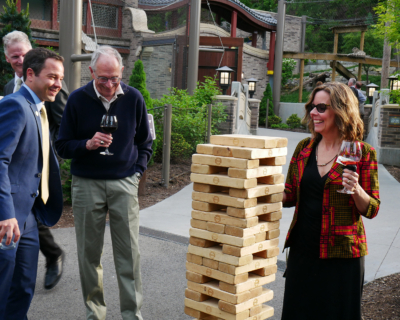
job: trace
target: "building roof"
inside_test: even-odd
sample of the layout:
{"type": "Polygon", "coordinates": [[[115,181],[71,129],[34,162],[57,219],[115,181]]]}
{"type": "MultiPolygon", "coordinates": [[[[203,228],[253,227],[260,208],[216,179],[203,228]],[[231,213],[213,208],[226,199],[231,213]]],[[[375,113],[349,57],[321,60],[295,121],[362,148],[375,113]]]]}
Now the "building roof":
{"type": "MultiPolygon", "coordinates": [[[[267,24],[275,26],[277,25],[277,20],[271,16],[271,15],[266,12],[265,13],[258,11],[256,11],[248,7],[238,0],[227,0],[230,2],[240,7],[245,11],[258,20],[267,24]]],[[[183,1],[184,0],[139,0],[139,4],[141,5],[150,6],[165,6],[183,1]]]]}

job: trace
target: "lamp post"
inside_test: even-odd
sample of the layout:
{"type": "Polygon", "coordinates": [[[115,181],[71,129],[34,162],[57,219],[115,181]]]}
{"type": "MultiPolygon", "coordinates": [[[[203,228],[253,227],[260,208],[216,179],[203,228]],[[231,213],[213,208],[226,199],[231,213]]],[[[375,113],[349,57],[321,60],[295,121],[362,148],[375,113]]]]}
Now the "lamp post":
{"type": "Polygon", "coordinates": [[[400,85],[399,84],[399,75],[393,75],[387,78],[389,81],[389,87],[390,91],[399,89],[400,85]]]}
{"type": "Polygon", "coordinates": [[[218,71],[220,75],[219,78],[219,83],[224,95],[226,95],[226,92],[229,87],[231,83],[231,73],[235,71],[226,66],[225,66],[217,69],[215,70],[218,71]]]}
{"type": "Polygon", "coordinates": [[[373,95],[374,91],[378,89],[379,87],[379,86],[373,83],[369,83],[371,84],[366,85],[367,91],[367,96],[370,102],[371,103],[372,103],[373,97],[373,95]]]}
{"type": "Polygon", "coordinates": [[[254,78],[249,78],[251,79],[246,79],[247,83],[248,81],[249,88],[249,92],[250,98],[253,98],[253,96],[256,90],[256,82],[260,81],[254,78]]]}

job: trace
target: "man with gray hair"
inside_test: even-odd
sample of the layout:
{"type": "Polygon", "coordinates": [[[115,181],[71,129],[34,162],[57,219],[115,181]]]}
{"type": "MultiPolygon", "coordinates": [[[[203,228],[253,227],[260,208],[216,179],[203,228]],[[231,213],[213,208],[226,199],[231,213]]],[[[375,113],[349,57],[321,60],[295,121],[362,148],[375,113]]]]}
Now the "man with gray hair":
{"type": "Polygon", "coordinates": [[[355,78],[350,78],[348,82],[348,85],[353,92],[356,97],[357,98],[359,103],[359,107],[360,115],[364,115],[364,104],[366,100],[366,98],[361,91],[361,82],[359,82],[359,90],[356,85],[357,83],[357,82],[355,78]]]}
{"type": "Polygon", "coordinates": [[[140,310],[143,298],[140,268],[139,237],[139,215],[138,192],[139,181],[152,154],[152,141],[144,99],[138,90],[121,82],[123,68],[121,56],[116,50],[108,46],[101,46],[93,53],[90,69],[93,80],[83,87],[73,92],[69,97],[62,120],[59,137],[56,143],[57,152],[62,158],[71,159],[72,187],[72,201],[76,233],[79,266],[83,297],[86,308],[87,319],[106,319],[106,313],[103,288],[103,272],[100,260],[102,254],[107,211],[109,217],[114,259],[118,281],[121,313],[124,320],[143,319],[140,310]],[[100,132],[102,119],[104,115],[115,116],[118,123],[118,130],[100,132]],[[101,154],[99,149],[108,148],[113,155],[101,154]]]}
{"type": "MultiPolygon", "coordinates": [[[[27,35],[23,32],[19,31],[12,31],[3,37],[3,42],[6,61],[11,64],[11,66],[15,72],[15,77],[4,86],[4,95],[6,96],[18,91],[24,83],[23,70],[23,63],[25,55],[33,48],[27,35]]],[[[56,286],[62,276],[63,270],[64,253],[58,244],[54,240],[49,228],[39,223],[39,236],[40,250],[46,258],[46,269],[44,285],[44,289],[51,289],[56,286]]],[[[57,138],[63,112],[69,93],[65,82],[62,79],[62,87],[52,102],[48,101],[44,103],[48,119],[51,139],[53,143],[57,138]]]]}

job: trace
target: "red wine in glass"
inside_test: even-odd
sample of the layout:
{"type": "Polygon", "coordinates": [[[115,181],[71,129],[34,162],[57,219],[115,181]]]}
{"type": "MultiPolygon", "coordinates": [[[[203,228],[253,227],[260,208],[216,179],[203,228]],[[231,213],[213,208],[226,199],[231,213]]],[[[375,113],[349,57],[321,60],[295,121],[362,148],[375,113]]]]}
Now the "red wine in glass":
{"type": "MultiPolygon", "coordinates": [[[[344,165],[344,169],[348,169],[354,172],[358,169],[356,165],[361,159],[362,155],[362,150],[360,142],[356,141],[352,142],[353,141],[343,141],[341,147],[337,161],[340,164],[344,165]]],[[[353,194],[355,193],[345,188],[341,190],[337,190],[337,192],[347,194],[353,194]]]]}
{"type": "MultiPolygon", "coordinates": [[[[110,115],[107,114],[103,115],[100,126],[103,132],[109,134],[110,134],[114,132],[118,129],[118,124],[117,117],[114,115],[110,115]]],[[[113,155],[113,153],[110,153],[107,146],[104,152],[100,152],[100,154],[105,155],[113,155]]]]}

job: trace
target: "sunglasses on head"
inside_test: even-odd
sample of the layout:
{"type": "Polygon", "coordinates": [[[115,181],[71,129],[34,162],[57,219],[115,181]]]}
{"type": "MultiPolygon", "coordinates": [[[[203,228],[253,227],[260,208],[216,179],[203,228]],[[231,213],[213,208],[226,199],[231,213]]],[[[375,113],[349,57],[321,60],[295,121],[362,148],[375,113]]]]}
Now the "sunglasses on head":
{"type": "Polygon", "coordinates": [[[323,103],[322,103],[315,105],[312,103],[306,108],[308,108],[308,112],[311,112],[315,107],[319,113],[324,113],[328,107],[329,105],[330,107],[330,105],[323,103]]]}

